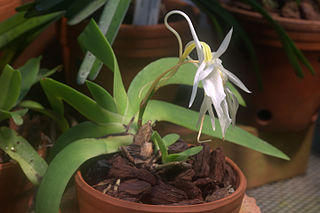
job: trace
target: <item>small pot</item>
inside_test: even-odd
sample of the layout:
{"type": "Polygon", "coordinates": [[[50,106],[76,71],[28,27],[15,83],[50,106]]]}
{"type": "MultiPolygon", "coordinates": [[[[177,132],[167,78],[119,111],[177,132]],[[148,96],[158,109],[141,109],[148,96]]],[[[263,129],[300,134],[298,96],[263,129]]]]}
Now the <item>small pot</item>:
{"type": "Polygon", "coordinates": [[[8,162],[6,163],[0,163],[0,205],[2,213],[18,213],[27,212],[29,206],[32,200],[32,195],[34,191],[32,185],[25,176],[17,163],[8,162]]]}
{"type": "MultiPolygon", "coordinates": [[[[27,212],[32,202],[34,193],[35,192],[35,188],[31,182],[27,178],[16,161],[10,161],[5,163],[0,163],[0,205],[1,213],[22,213],[27,212]]],[[[41,145],[39,146],[38,153],[43,158],[46,156],[47,148],[45,145],[48,141],[42,141],[41,145]]]]}
{"type": "Polygon", "coordinates": [[[188,213],[238,213],[240,210],[243,198],[246,188],[246,181],[245,177],[241,171],[235,163],[228,158],[226,158],[227,163],[232,167],[237,175],[237,187],[234,193],[225,198],[215,201],[202,204],[179,206],[155,205],[144,204],[131,202],[115,198],[111,196],[102,193],[96,190],[85,182],[81,175],[80,171],[77,172],[75,178],[77,193],[78,202],[80,213],[102,213],[106,212],[127,213],[169,213],[171,212],[188,213]]]}
{"type": "Polygon", "coordinates": [[[251,119],[250,124],[262,130],[275,131],[281,132],[286,131],[301,131],[307,129],[315,121],[316,115],[320,107],[320,21],[314,21],[286,18],[272,15],[273,19],[284,28],[289,36],[308,59],[316,74],[312,75],[302,64],[303,71],[305,75],[303,79],[297,77],[286,55],[279,38],[273,29],[259,13],[233,7],[225,6],[226,9],[235,15],[246,31],[253,42],[257,57],[261,74],[263,90],[259,89],[257,83],[254,72],[251,65],[239,72],[239,75],[245,73],[244,80],[249,89],[253,91],[253,95],[248,96],[248,115],[244,116],[251,119]]]}

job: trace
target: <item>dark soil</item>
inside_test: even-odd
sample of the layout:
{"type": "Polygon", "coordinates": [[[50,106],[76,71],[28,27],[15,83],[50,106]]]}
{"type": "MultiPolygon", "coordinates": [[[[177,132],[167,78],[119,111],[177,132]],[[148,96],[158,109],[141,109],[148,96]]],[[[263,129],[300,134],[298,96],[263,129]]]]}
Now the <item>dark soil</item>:
{"type": "MultiPolygon", "coordinates": [[[[290,18],[302,19],[313,20],[320,20],[320,0],[301,0],[299,5],[296,0],[258,0],[268,12],[279,16],[290,18]]],[[[245,4],[240,1],[232,0],[221,0],[221,1],[230,5],[233,6],[248,10],[252,10],[250,6],[245,4]]]]}
{"type": "MultiPolygon", "coordinates": [[[[103,193],[128,201],[157,205],[161,204],[172,205],[188,205],[209,202],[223,198],[233,193],[236,187],[236,175],[230,165],[226,163],[222,149],[218,148],[212,151],[207,144],[203,144],[203,150],[195,156],[191,157],[186,162],[175,162],[171,164],[160,164],[160,152],[153,153],[153,144],[150,140],[152,130],[150,125],[144,125],[136,136],[132,145],[122,148],[122,152],[114,155],[97,160],[87,169],[83,172],[85,180],[92,186],[103,193]]],[[[169,147],[169,153],[176,153],[187,149],[189,146],[180,140],[169,147]]]]}

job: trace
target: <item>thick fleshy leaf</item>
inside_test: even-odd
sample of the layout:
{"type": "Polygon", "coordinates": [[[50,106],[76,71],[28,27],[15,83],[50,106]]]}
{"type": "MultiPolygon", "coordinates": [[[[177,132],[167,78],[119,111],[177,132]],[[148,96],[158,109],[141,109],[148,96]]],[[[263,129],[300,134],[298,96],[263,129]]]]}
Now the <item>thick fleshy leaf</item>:
{"type": "Polygon", "coordinates": [[[13,69],[10,65],[6,65],[0,77],[0,89],[1,93],[0,98],[0,109],[9,111],[15,105],[20,93],[21,81],[21,75],[19,71],[13,69]]]}
{"type": "MultiPolygon", "coordinates": [[[[119,1],[108,1],[104,7],[98,23],[99,27],[101,31],[106,37],[110,44],[112,44],[120,26],[123,20],[130,3],[130,0],[121,0],[119,1]]],[[[94,80],[97,76],[102,66],[102,62],[93,55],[87,52],[78,72],[78,83],[82,84],[88,75],[90,80],[94,80]]]]}
{"type": "Polygon", "coordinates": [[[184,161],[188,159],[190,157],[199,153],[203,148],[202,146],[195,146],[197,147],[193,147],[186,150],[182,152],[178,153],[176,153],[168,155],[167,160],[169,162],[180,161],[184,161]]]}
{"type": "Polygon", "coordinates": [[[112,96],[102,87],[95,83],[90,81],[86,81],[86,84],[94,100],[103,108],[112,112],[117,112],[117,109],[112,96]]]}
{"type": "Polygon", "coordinates": [[[57,124],[62,132],[66,131],[69,127],[68,121],[65,118],[65,117],[51,110],[47,109],[39,103],[34,101],[28,100],[24,100],[26,101],[19,102],[21,103],[17,106],[33,110],[41,113],[47,116],[57,123],[57,124]]]}
{"type": "Polygon", "coordinates": [[[19,97],[17,103],[18,103],[23,99],[30,89],[33,84],[36,83],[38,73],[40,69],[40,63],[41,57],[37,57],[39,58],[34,58],[30,59],[21,67],[17,70],[21,73],[22,82],[21,80],[21,89],[19,97]]]}
{"type": "Polygon", "coordinates": [[[73,142],[84,138],[99,138],[104,137],[110,134],[116,133],[120,133],[125,131],[125,127],[120,123],[112,123],[104,125],[100,125],[87,121],[79,124],[69,129],[56,140],[54,145],[50,151],[48,158],[49,162],[63,149],[68,145],[73,142]]]}
{"type": "Polygon", "coordinates": [[[152,140],[155,144],[160,150],[161,153],[161,157],[162,163],[168,163],[168,158],[167,160],[168,155],[168,151],[165,143],[161,137],[158,132],[155,131],[154,130],[151,138],[152,140]]]}
{"type": "Polygon", "coordinates": [[[68,24],[70,25],[74,25],[79,23],[87,18],[100,8],[105,4],[107,0],[83,0],[81,1],[74,1],[74,2],[68,9],[66,14],[65,15],[68,19],[68,24]]]}
{"type": "Polygon", "coordinates": [[[169,135],[165,135],[162,139],[164,142],[166,147],[168,147],[176,142],[180,137],[178,134],[167,134],[169,135]]]}
{"type": "Polygon", "coordinates": [[[52,13],[45,15],[40,16],[27,19],[24,19],[24,21],[14,26],[0,34],[0,49],[1,49],[19,37],[23,35],[27,32],[35,29],[53,21],[57,19],[62,16],[63,12],[58,12],[56,13],[52,13]]]}
{"type": "Polygon", "coordinates": [[[63,102],[64,101],[70,105],[74,108],[80,113],[88,119],[97,123],[102,123],[100,124],[111,122],[117,122],[122,120],[122,116],[118,114],[114,113],[103,108],[93,100],[85,95],[70,87],[66,85],[54,80],[49,78],[45,78],[40,81],[41,85],[44,90],[51,105],[54,111],[60,115],[64,115],[64,111],[63,102]]]}
{"type": "MultiPolygon", "coordinates": [[[[198,113],[179,106],[164,102],[155,100],[151,100],[147,106],[143,119],[145,123],[147,120],[156,121],[166,121],[188,128],[197,132],[196,123],[198,117],[198,113]]],[[[225,136],[225,140],[257,151],[265,154],[284,159],[288,160],[290,158],[279,150],[266,142],[247,132],[240,128],[236,127],[234,128],[229,128],[225,136]]],[[[205,116],[203,128],[203,132],[204,134],[218,138],[222,138],[221,129],[219,124],[216,120],[216,131],[212,131],[209,116],[205,116]]]]}
{"type": "Polygon", "coordinates": [[[1,127],[0,130],[0,148],[7,153],[10,157],[18,162],[23,171],[30,181],[34,184],[39,184],[47,169],[47,164],[43,158],[41,158],[31,145],[22,137],[17,135],[15,131],[9,128],[1,127]]]}
{"type": "Polygon", "coordinates": [[[74,142],[63,149],[51,162],[43,179],[42,180],[36,196],[36,213],[55,213],[59,212],[59,207],[63,193],[69,181],[74,173],[79,168],[81,164],[92,158],[100,155],[114,153],[119,151],[119,147],[123,145],[128,145],[132,143],[133,137],[132,135],[128,135],[124,136],[115,136],[106,138],[96,139],[91,138],[89,139],[82,139],[74,142]]]}
{"type": "Polygon", "coordinates": [[[15,124],[17,125],[21,125],[23,123],[23,119],[22,116],[26,114],[28,110],[29,109],[24,109],[15,111],[11,111],[1,110],[0,108],[0,121],[4,120],[5,119],[12,118],[15,124]]]}
{"type": "Polygon", "coordinates": [[[127,105],[127,96],[122,80],[120,72],[116,58],[112,49],[110,45],[104,35],[102,34],[94,20],[91,20],[85,29],[78,38],[78,40],[81,46],[93,54],[107,66],[110,70],[114,72],[113,92],[114,92],[113,96],[119,113],[122,114],[125,112],[127,105]]]}

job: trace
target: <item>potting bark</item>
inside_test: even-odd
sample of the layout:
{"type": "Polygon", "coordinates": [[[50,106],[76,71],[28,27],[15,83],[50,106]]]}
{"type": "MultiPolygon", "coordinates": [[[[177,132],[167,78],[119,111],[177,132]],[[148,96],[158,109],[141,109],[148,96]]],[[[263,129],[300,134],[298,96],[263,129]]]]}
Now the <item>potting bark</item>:
{"type": "MultiPolygon", "coordinates": [[[[151,125],[147,124],[149,127],[143,126],[136,136],[133,144],[122,148],[121,152],[112,156],[107,156],[103,159],[98,160],[93,163],[88,170],[84,172],[84,179],[92,186],[103,193],[128,201],[157,205],[161,204],[168,205],[189,205],[209,202],[226,197],[234,191],[236,183],[236,176],[232,169],[226,162],[222,149],[218,148],[212,151],[208,144],[202,144],[203,150],[196,155],[184,162],[158,166],[161,164],[160,152],[154,152],[154,144],[150,141],[151,125]],[[144,147],[148,147],[147,149],[149,154],[143,153],[144,147]]],[[[185,150],[190,147],[180,139],[179,141],[169,147],[169,153],[175,153],[185,150]]]]}

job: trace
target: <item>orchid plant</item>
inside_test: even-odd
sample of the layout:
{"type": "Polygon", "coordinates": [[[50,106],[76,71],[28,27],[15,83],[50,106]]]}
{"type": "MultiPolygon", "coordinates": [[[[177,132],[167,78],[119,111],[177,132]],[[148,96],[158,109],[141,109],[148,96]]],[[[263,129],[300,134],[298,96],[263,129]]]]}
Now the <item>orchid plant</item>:
{"type": "MultiPolygon", "coordinates": [[[[176,13],[181,14],[188,20],[194,40],[188,44],[183,53],[180,36],[165,22],[169,29],[176,34],[180,44],[179,57],[163,58],[149,64],[135,76],[127,92],[124,88],[121,75],[116,58],[109,43],[93,19],[80,35],[78,40],[83,49],[90,52],[106,65],[114,73],[113,96],[100,86],[90,81],[85,82],[91,94],[92,98],[85,95],[68,86],[49,78],[44,78],[40,82],[54,111],[62,117],[64,113],[63,100],[89,120],[78,124],[64,132],[57,140],[49,155],[49,166],[39,188],[36,199],[36,213],[55,213],[59,211],[59,205],[67,183],[74,173],[86,161],[97,156],[118,152],[120,147],[132,144],[134,136],[145,123],[149,122],[153,124],[157,121],[167,121],[183,126],[192,130],[197,130],[196,121],[200,117],[202,132],[216,138],[223,138],[227,141],[233,142],[266,154],[284,159],[290,159],[284,153],[260,139],[237,127],[227,129],[230,119],[234,121],[237,105],[236,93],[232,93],[234,88],[226,82],[229,79],[241,88],[248,91],[242,83],[232,74],[223,68],[219,57],[226,49],[231,37],[231,32],[226,38],[217,52],[212,53],[208,45],[198,40],[189,18],[181,12],[173,11],[167,15],[165,21],[172,14],[176,13]],[[186,108],[162,101],[151,99],[153,95],[160,87],[171,84],[181,84],[193,86],[194,90],[190,103],[192,103],[200,81],[202,81],[206,94],[200,114],[186,108]],[[189,55],[193,49],[197,49],[198,60],[192,60],[189,55]],[[213,115],[212,103],[217,111],[220,124],[216,121],[213,115]],[[212,131],[210,124],[217,130],[212,131]],[[194,64],[199,65],[198,69],[194,64]],[[206,115],[207,110],[210,116],[206,115]]],[[[176,135],[167,135],[162,138],[159,133],[153,132],[151,139],[161,154],[162,163],[166,164],[175,161],[184,161],[190,156],[196,154],[201,151],[201,147],[195,147],[173,155],[168,154],[167,148],[180,137],[176,135]]]]}
{"type": "Polygon", "coordinates": [[[4,122],[10,119],[17,126],[23,125],[23,116],[27,113],[29,109],[32,109],[47,115],[59,123],[61,128],[65,127],[66,122],[62,117],[60,120],[59,116],[52,111],[45,109],[40,103],[29,100],[25,100],[25,97],[33,85],[38,82],[41,78],[46,77],[54,73],[59,68],[57,67],[52,70],[40,69],[40,63],[41,57],[29,59],[22,67],[15,69],[9,65],[6,65],[0,76],[0,89],[1,93],[0,98],[0,120],[1,124],[0,129],[0,147],[8,156],[19,164],[24,173],[31,182],[36,185],[39,183],[47,168],[47,164],[43,158],[39,155],[32,145],[33,141],[27,141],[27,139],[19,135],[14,128],[9,128],[4,122]]]}

